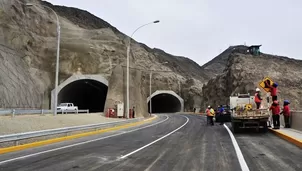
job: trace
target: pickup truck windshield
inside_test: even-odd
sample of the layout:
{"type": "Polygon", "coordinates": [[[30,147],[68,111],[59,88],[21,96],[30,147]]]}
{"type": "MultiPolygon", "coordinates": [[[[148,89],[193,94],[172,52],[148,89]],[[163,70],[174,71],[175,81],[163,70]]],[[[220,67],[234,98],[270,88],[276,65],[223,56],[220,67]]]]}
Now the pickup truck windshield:
{"type": "Polygon", "coordinates": [[[62,103],[58,106],[68,106],[68,103],[62,103]]]}

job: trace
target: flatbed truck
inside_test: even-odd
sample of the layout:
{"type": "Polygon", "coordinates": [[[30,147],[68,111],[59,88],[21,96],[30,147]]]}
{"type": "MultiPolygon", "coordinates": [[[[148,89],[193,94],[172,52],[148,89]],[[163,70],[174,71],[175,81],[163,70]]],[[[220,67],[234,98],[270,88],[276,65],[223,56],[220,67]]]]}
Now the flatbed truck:
{"type": "Polygon", "coordinates": [[[267,108],[257,109],[254,103],[254,96],[250,96],[249,94],[238,94],[230,97],[231,116],[231,120],[232,128],[233,132],[236,133],[240,132],[242,129],[253,128],[257,130],[257,132],[267,132],[268,128],[268,127],[267,123],[270,115],[269,116],[269,111],[267,108]]]}

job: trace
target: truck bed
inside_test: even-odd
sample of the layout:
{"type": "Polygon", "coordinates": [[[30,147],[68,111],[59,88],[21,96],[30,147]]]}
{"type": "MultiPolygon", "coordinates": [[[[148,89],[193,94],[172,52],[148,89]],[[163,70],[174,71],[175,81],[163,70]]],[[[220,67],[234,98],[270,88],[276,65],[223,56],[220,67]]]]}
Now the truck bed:
{"type": "Polygon", "coordinates": [[[258,109],[260,110],[253,109],[255,110],[243,111],[233,111],[232,118],[235,119],[264,119],[269,118],[270,114],[269,116],[269,111],[266,109],[258,109]]]}

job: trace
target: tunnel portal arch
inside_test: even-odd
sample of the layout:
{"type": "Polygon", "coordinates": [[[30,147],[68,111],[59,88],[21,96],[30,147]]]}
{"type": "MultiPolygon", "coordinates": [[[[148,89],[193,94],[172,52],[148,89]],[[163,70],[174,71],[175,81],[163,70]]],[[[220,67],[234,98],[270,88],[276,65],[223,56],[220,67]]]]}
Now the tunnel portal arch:
{"type": "MultiPolygon", "coordinates": [[[[99,75],[73,75],[63,82],[58,86],[58,104],[63,103],[73,103],[81,109],[89,109],[89,112],[103,112],[106,99],[108,90],[108,81],[103,76],[99,75]]],[[[54,107],[54,90],[52,90],[51,95],[51,109],[55,108],[54,107]]]]}
{"type": "Polygon", "coordinates": [[[152,95],[147,98],[148,110],[149,113],[150,111],[150,99],[152,99],[151,104],[152,109],[152,113],[168,113],[183,112],[184,110],[184,100],[178,95],[173,91],[169,90],[156,90],[152,95]]]}

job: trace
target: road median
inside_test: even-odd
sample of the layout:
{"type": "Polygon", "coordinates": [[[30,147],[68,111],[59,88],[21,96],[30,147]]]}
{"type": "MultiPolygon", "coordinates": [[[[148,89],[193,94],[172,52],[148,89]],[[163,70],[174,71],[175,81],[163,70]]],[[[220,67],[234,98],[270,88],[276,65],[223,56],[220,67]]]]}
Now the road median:
{"type": "Polygon", "coordinates": [[[8,147],[0,148],[0,154],[8,153],[11,152],[18,151],[30,148],[46,145],[63,141],[70,140],[87,136],[95,135],[118,130],[132,127],[141,125],[152,121],[158,117],[155,115],[153,117],[139,121],[128,123],[120,125],[102,129],[98,130],[75,134],[61,137],[53,138],[35,142],[19,145],[8,147]]]}

